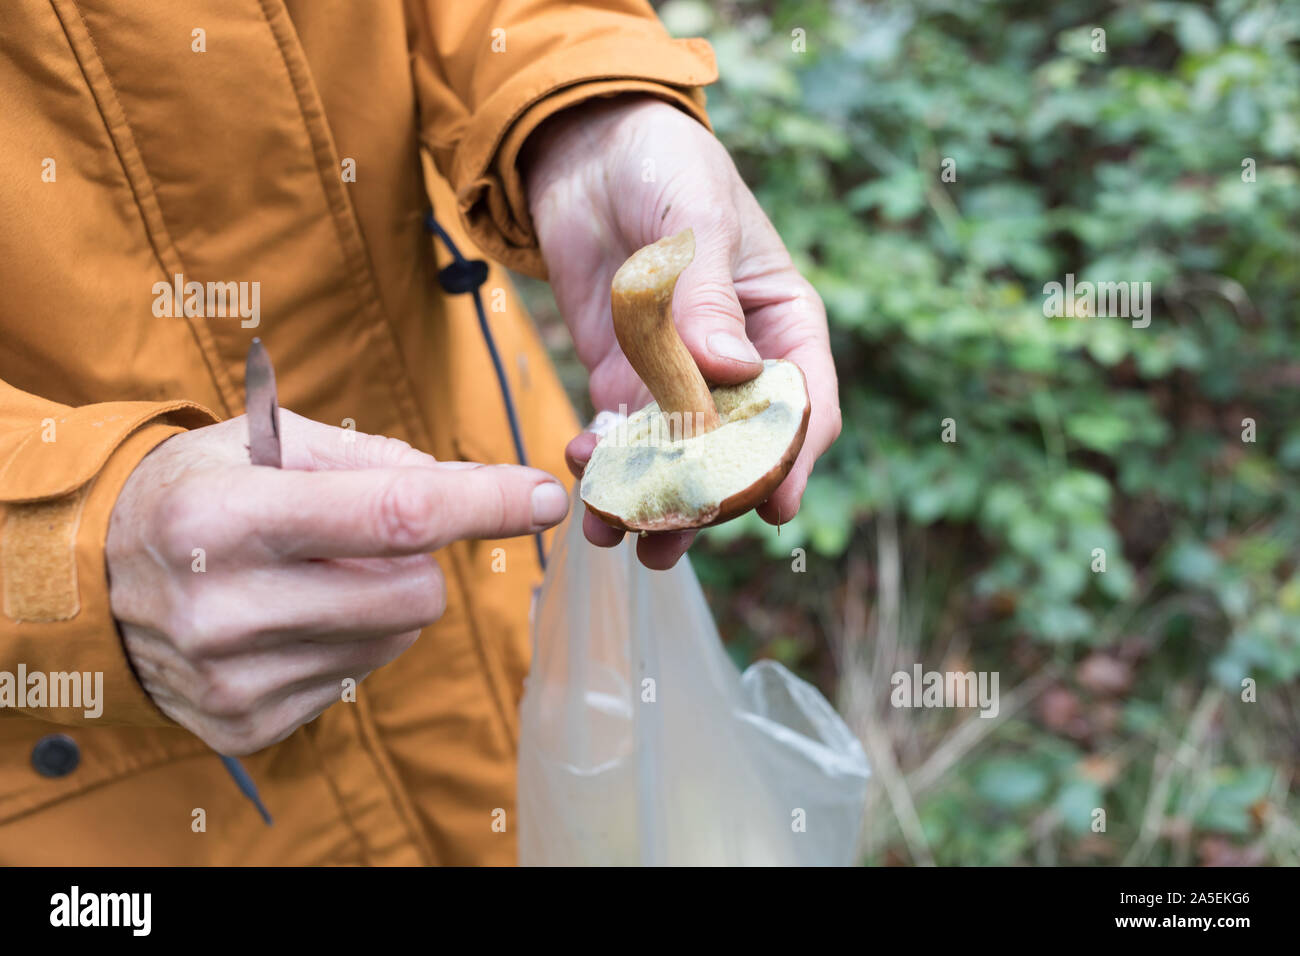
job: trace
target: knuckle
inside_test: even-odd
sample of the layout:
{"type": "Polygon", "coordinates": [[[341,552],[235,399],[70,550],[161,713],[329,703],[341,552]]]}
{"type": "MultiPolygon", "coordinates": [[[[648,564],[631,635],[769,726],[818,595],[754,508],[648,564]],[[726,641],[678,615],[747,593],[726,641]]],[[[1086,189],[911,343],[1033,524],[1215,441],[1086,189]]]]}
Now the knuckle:
{"type": "Polygon", "coordinates": [[[837,402],[830,410],[829,431],[830,441],[833,442],[838,439],[842,431],[843,422],[841,409],[837,402]]]}
{"type": "Polygon", "coordinates": [[[167,630],[173,642],[192,660],[199,661],[217,657],[244,644],[247,634],[231,617],[231,602],[208,593],[208,589],[204,589],[173,606],[168,617],[167,630]]]}
{"type": "Polygon", "coordinates": [[[358,684],[362,683],[370,674],[392,662],[412,646],[420,636],[421,631],[417,629],[386,637],[375,639],[357,661],[357,672],[354,676],[358,684]]]}
{"type": "Polygon", "coordinates": [[[397,635],[386,641],[383,650],[372,671],[393,661],[415,644],[422,632],[417,629],[397,635]]]}
{"type": "Polygon", "coordinates": [[[714,314],[744,320],[733,288],[724,279],[712,278],[699,283],[690,289],[689,307],[696,312],[714,314]]]}
{"type": "Polygon", "coordinates": [[[428,560],[418,577],[416,585],[422,600],[420,617],[423,627],[439,620],[446,611],[447,599],[446,585],[440,567],[432,557],[428,555],[428,560]]]}
{"type": "Polygon", "coordinates": [[[417,629],[396,636],[393,641],[394,658],[403,653],[416,643],[420,636],[421,631],[417,629]]]}
{"type": "Polygon", "coordinates": [[[430,517],[434,511],[434,501],[430,489],[414,475],[402,474],[390,480],[378,499],[376,522],[378,532],[384,541],[397,548],[408,548],[417,547],[428,538],[430,517]]]}
{"type": "MultiPolygon", "coordinates": [[[[601,399],[618,395],[630,372],[630,365],[621,352],[615,352],[608,358],[601,361],[589,374],[589,389],[597,407],[601,407],[601,399]]],[[[626,409],[629,415],[636,410],[635,406],[626,409]]],[[[620,398],[623,402],[628,399],[620,398]]]]}
{"type": "Polygon", "coordinates": [[[263,749],[272,742],[270,735],[251,718],[220,719],[203,738],[218,753],[228,756],[245,756],[263,749]]]}
{"type": "Polygon", "coordinates": [[[242,680],[228,667],[217,666],[209,668],[199,668],[203,675],[195,703],[200,711],[212,717],[217,717],[236,724],[251,718],[255,710],[256,698],[248,682],[242,680]]]}
{"type": "Polygon", "coordinates": [[[730,237],[738,231],[735,210],[724,189],[716,188],[696,198],[697,204],[693,210],[697,233],[710,236],[730,237]]]}
{"type": "Polygon", "coordinates": [[[240,714],[220,721],[221,732],[237,751],[221,751],[230,753],[249,754],[266,749],[286,739],[300,727],[312,721],[329,706],[332,701],[306,700],[300,695],[295,698],[290,698],[277,707],[240,714]]]}
{"type": "Polygon", "coordinates": [[[805,280],[801,284],[801,296],[818,315],[825,316],[825,304],[820,294],[814,286],[805,280]]]}
{"type": "Polygon", "coordinates": [[[401,608],[394,620],[395,626],[423,628],[437,621],[446,610],[447,597],[446,584],[440,567],[432,555],[426,553],[401,558],[394,566],[394,586],[397,592],[386,602],[391,606],[401,608]]]}
{"type": "Polygon", "coordinates": [[[491,486],[491,493],[485,497],[483,517],[485,527],[493,529],[493,533],[504,533],[509,523],[509,517],[511,513],[511,497],[505,482],[494,482],[491,486]]]}
{"type": "Polygon", "coordinates": [[[189,563],[194,548],[203,546],[202,541],[205,536],[205,523],[200,509],[196,507],[195,502],[204,500],[203,496],[196,495],[188,482],[171,486],[161,493],[154,511],[155,532],[153,536],[164,557],[169,561],[189,563]]]}

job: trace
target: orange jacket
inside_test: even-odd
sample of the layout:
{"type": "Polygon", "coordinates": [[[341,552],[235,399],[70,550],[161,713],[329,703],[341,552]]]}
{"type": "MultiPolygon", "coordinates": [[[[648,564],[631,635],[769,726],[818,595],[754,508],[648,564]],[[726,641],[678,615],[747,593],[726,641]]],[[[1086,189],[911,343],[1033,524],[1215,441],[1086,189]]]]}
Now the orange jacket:
{"type": "MultiPolygon", "coordinates": [[[[12,701],[0,708],[0,864],[275,863],[506,863],[515,860],[514,779],[518,702],[529,660],[528,607],[540,574],[530,540],[460,543],[439,554],[449,590],[446,615],[406,654],[362,683],[356,703],[340,703],[278,745],[243,760],[276,822],[268,829],[205,744],[160,713],[135,680],[110,613],[103,550],[110,513],[123,482],[146,452],[172,433],[242,412],[243,361],[252,336],[261,335],[278,369],[281,405],[314,419],[404,439],[442,459],[515,460],[502,402],[468,296],[445,297],[437,287],[435,249],[421,222],[429,202],[458,241],[533,275],[542,273],[515,159],[525,137],[551,113],[584,99],[626,90],[650,91],[707,122],[700,87],[716,78],[706,42],[669,39],[644,0],[466,2],[462,0],[5,0],[0,15],[0,319],[0,705],[5,672],[103,672],[102,715],[12,701]],[[260,318],[155,315],[155,283],[260,282],[260,318]],[[491,573],[493,547],[506,548],[506,573],[491,573]]],[[[563,477],[562,449],[577,423],[503,269],[494,266],[486,290],[492,321],[534,464],[563,477]]]]}

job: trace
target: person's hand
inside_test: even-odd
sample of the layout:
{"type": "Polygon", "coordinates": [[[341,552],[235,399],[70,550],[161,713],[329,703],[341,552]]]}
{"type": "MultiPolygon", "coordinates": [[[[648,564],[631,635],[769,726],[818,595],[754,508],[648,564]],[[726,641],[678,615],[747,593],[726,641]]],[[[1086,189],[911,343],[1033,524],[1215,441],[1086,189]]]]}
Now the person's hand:
{"type": "Polygon", "coordinates": [[[497,538],[533,532],[557,524],[568,510],[564,488],[545,472],[517,466],[440,462],[400,441],[319,424],[281,409],[280,418],[284,470],[250,465],[244,416],[170,437],[146,456],[130,475],[113,509],[106,547],[111,607],[141,685],[163,712],[224,755],[243,755],[276,743],[341,699],[344,678],[360,680],[404,652],[445,609],[445,585],[432,551],[461,538],[497,538]]]}
{"type": "MultiPolygon", "coordinates": [[[[710,384],[735,384],[755,377],[761,370],[761,358],[788,358],[804,370],[812,402],[806,442],[788,477],[758,513],[771,524],[789,520],[796,512],[814,464],[840,433],[841,422],[836,379],[823,304],[812,286],[798,274],[781,240],[740,177],[728,153],[706,128],[677,108],[650,97],[626,96],[589,102],[555,115],[529,137],[522,161],[532,218],[558,305],[589,373],[591,397],[597,410],[638,409],[652,399],[619,348],[612,325],[610,287],[615,270],[638,248],[691,226],[697,255],[681,276],[674,293],[673,314],[682,339],[710,384]]],[[[641,536],[636,547],[641,561],[651,568],[670,568],[692,543],[694,531],[641,536]]],[[[617,545],[623,535],[587,512],[583,530],[592,544],[617,545]]],[[[572,470],[579,475],[595,444],[595,435],[583,433],[565,451],[572,470]]]]}

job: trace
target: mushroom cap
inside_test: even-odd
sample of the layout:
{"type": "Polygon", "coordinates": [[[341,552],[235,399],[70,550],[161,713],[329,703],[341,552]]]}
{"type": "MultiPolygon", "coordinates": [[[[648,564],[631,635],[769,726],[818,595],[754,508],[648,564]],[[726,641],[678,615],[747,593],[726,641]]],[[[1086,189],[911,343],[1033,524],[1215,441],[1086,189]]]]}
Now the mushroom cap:
{"type": "Polygon", "coordinates": [[[604,434],[594,449],[582,477],[581,496],[588,509],[607,524],[626,531],[651,532],[683,530],[723,523],[765,502],[789,473],[805,439],[810,407],[805,377],[800,367],[786,360],[765,360],[762,373],[741,385],[715,387],[711,392],[723,424],[703,434],[692,434],[686,421],[687,436],[673,441],[668,419],[653,401],[604,434]]]}

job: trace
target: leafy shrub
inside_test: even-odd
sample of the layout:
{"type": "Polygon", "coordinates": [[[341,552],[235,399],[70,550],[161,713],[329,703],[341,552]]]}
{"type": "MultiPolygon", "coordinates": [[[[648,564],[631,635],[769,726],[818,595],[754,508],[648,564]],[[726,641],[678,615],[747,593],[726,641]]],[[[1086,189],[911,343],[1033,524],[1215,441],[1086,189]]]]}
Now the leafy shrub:
{"type": "MultiPolygon", "coordinates": [[[[1204,858],[1257,838],[1277,860],[1297,860],[1296,827],[1283,848],[1258,807],[1271,796],[1284,820],[1290,766],[1300,750],[1293,684],[1300,672],[1300,368],[1294,295],[1299,283],[1300,11],[1292,5],[1223,0],[1214,3],[992,2],[668,2],[659,10],[673,32],[710,37],[724,77],[708,102],[716,129],[829,310],[846,431],[812,477],[802,512],[777,534],[753,517],[708,532],[695,560],[741,656],[777,653],[830,686],[837,670],[826,645],[847,602],[879,599],[873,542],[885,518],[903,541],[913,657],[935,664],[956,645],[1008,678],[1060,668],[1048,689],[919,798],[920,839],[941,862],[1030,860],[1043,835],[1029,824],[1059,819],[1063,859],[1120,858],[1135,839],[1144,859],[1204,858]],[[1045,283],[1151,282],[1150,326],[1115,317],[1047,317],[1045,283]],[[1088,687],[1081,662],[1102,660],[1124,669],[1132,684],[1119,694],[1088,687]],[[1168,750],[1180,740],[1208,748],[1198,770],[1170,770],[1168,750]],[[1080,814],[1110,806],[1110,848],[1100,847],[1080,814]],[[791,550],[810,549],[809,574],[788,574],[791,550]],[[1071,695],[1085,730],[1052,714],[1071,695]],[[1259,704],[1240,703],[1243,678],[1259,683],[1259,704]],[[871,565],[859,584],[844,584],[855,557],[871,565]]],[[[871,859],[908,858],[887,826],[871,859]]]]}

